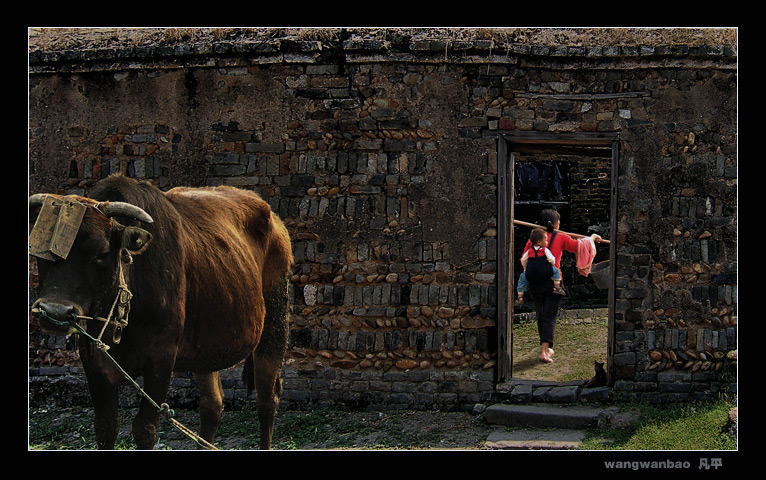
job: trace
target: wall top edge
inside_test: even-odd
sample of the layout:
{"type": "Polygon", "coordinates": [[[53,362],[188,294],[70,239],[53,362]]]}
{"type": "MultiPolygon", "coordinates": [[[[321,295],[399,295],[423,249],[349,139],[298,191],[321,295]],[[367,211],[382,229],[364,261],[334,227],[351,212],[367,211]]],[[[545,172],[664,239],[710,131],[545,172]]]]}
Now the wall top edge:
{"type": "Polygon", "coordinates": [[[222,29],[180,28],[155,29],[139,28],[29,28],[29,64],[31,72],[46,70],[45,66],[103,63],[123,64],[128,63],[166,61],[200,64],[198,59],[216,57],[246,57],[260,59],[258,63],[284,63],[286,58],[301,57],[305,63],[320,63],[341,60],[353,61],[356,56],[383,61],[405,55],[413,61],[465,63],[465,59],[491,59],[493,63],[505,59],[512,64],[523,58],[557,61],[614,61],[628,59],[636,61],[653,61],[659,59],[713,60],[725,65],[737,62],[737,29],[532,29],[528,28],[484,29],[342,29],[326,28],[304,29],[222,29]]]}

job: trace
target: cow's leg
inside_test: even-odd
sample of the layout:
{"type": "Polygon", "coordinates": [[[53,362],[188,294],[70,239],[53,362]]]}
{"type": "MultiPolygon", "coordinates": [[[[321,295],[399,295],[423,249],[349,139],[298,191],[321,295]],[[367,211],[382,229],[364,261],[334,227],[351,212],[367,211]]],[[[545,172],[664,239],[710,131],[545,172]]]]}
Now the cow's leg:
{"type": "Polygon", "coordinates": [[[260,449],[270,449],[275,416],[282,390],[280,374],[284,356],[287,347],[288,325],[287,319],[289,302],[287,278],[283,278],[273,290],[264,292],[264,299],[266,310],[263,332],[259,343],[252,356],[255,381],[257,411],[260,425],[260,449]]]}
{"type": "MultiPolygon", "coordinates": [[[[147,450],[154,449],[157,442],[159,427],[160,411],[152,404],[142,396],[137,413],[132,422],[132,433],[138,449],[147,450]]],[[[144,383],[143,391],[158,404],[161,405],[166,398],[169,387],[171,376],[171,368],[154,368],[152,369],[146,369],[143,375],[144,383]]]]}
{"type": "Polygon", "coordinates": [[[118,386],[104,379],[88,378],[88,387],[94,409],[94,427],[97,445],[98,449],[105,450],[114,449],[119,430],[118,399],[118,386]]]}
{"type": "Polygon", "coordinates": [[[105,450],[114,449],[119,430],[118,397],[119,374],[90,343],[78,345],[86,377],[90,396],[94,409],[94,429],[98,449],[105,450]]]}
{"type": "Polygon", "coordinates": [[[270,449],[275,417],[277,408],[282,391],[281,380],[279,376],[283,359],[265,358],[259,358],[256,353],[255,358],[255,382],[257,411],[260,427],[260,448],[265,450],[270,449]]]}
{"type": "Polygon", "coordinates": [[[220,379],[219,372],[202,374],[198,373],[194,374],[196,382],[200,392],[200,416],[201,420],[200,435],[204,440],[212,444],[214,441],[215,434],[220,423],[223,410],[223,391],[220,379]]]}

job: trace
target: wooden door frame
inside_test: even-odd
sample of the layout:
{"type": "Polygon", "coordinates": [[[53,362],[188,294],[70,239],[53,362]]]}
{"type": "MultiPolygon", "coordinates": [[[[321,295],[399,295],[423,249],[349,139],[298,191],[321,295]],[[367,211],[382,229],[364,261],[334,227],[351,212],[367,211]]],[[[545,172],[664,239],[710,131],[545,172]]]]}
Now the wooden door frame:
{"type": "Polygon", "coordinates": [[[497,132],[492,135],[497,137],[498,252],[497,258],[498,264],[498,328],[497,383],[511,381],[513,360],[513,331],[512,327],[514,262],[511,255],[513,251],[514,185],[514,169],[515,153],[544,153],[589,156],[611,158],[612,168],[610,210],[610,251],[609,256],[612,274],[610,280],[608,302],[608,337],[606,365],[609,385],[613,384],[614,328],[617,205],[618,197],[618,164],[620,150],[619,133],[592,133],[588,132],[566,133],[532,132],[497,132]]]}

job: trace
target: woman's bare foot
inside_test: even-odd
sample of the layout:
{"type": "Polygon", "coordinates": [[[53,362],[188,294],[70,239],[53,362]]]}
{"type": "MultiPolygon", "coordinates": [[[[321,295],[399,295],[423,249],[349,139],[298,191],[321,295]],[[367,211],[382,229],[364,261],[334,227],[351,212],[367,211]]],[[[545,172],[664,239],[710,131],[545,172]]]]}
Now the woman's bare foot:
{"type": "Polygon", "coordinates": [[[542,344],[542,348],[540,358],[541,361],[545,363],[550,363],[553,361],[552,358],[554,351],[553,349],[549,347],[549,343],[546,342],[542,344]]]}

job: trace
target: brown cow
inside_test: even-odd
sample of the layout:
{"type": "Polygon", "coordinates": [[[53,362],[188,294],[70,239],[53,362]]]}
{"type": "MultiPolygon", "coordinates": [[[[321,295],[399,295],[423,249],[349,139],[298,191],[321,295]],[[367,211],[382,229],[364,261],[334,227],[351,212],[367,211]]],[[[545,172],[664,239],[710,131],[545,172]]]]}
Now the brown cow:
{"type": "MultiPolygon", "coordinates": [[[[67,258],[38,258],[39,295],[32,308],[44,330],[57,334],[71,333],[74,329],[65,323],[78,316],[107,318],[119,291],[121,270],[131,295],[129,321],[120,335],[108,335],[103,339],[113,357],[130,376],[143,378],[145,392],[159,405],[165,400],[173,371],[193,371],[200,391],[201,437],[212,444],[222,414],[223,393],[218,371],[246,359],[243,374],[250,391],[254,385],[261,431],[260,448],[270,448],[275,413],[281,392],[280,372],[287,343],[287,275],[292,259],[289,235],[281,220],[271,212],[269,205],[253,192],[229,187],[203,188],[175,188],[164,193],[149,183],[114,175],[96,184],[89,197],[54,197],[59,205],[69,202],[87,207],[67,258]]],[[[93,344],[80,339],[80,352],[94,408],[96,438],[99,449],[113,449],[118,431],[118,386],[124,378],[93,344]]],[[[156,445],[160,412],[143,398],[131,429],[138,448],[151,449],[156,445]]],[[[88,320],[88,334],[98,336],[104,325],[102,321],[88,320]]],[[[29,200],[35,214],[45,196],[35,195],[29,200]]]]}

